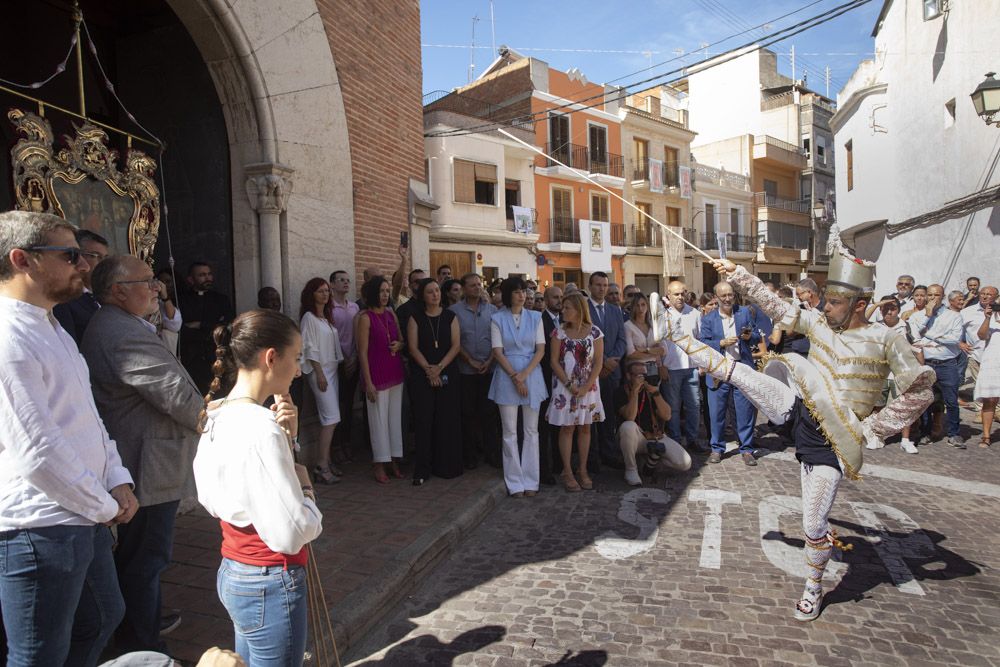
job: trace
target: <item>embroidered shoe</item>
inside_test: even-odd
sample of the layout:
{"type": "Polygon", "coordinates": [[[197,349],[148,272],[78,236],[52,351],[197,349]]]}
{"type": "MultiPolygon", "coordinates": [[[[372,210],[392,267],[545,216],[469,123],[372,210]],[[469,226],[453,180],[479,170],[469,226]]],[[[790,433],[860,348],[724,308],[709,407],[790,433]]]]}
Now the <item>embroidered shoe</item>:
{"type": "Polygon", "coordinates": [[[796,605],[794,616],[796,620],[804,622],[813,621],[819,616],[823,597],[823,593],[820,593],[818,597],[814,600],[807,597],[800,599],[796,605]]]}
{"type": "Polygon", "coordinates": [[[918,454],[918,449],[913,443],[913,442],[907,439],[905,439],[900,442],[900,446],[903,451],[909,454],[918,454]]]}

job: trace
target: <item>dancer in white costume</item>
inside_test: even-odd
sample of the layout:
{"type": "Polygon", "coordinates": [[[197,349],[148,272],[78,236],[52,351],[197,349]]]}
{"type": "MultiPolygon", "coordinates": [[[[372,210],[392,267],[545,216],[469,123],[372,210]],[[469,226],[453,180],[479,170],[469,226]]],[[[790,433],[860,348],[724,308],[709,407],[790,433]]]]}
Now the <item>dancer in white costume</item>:
{"type": "Polygon", "coordinates": [[[811,570],[802,596],[796,605],[795,619],[809,621],[819,616],[823,593],[821,580],[835,544],[840,546],[829,526],[829,514],[843,476],[859,480],[865,442],[876,444],[911,423],[932,402],[933,369],[919,365],[903,335],[880,324],[869,324],[863,314],[872,297],[873,266],[850,256],[839,242],[839,236],[834,229],[824,312],[803,310],[771,293],[760,280],[726,259],[714,261],[715,267],[736,289],[754,301],[784,330],[805,335],[812,342],[808,359],[796,354],[766,356],[762,372],[734,362],[689,336],[667,330],[664,335],[687,353],[693,363],[718,379],[735,384],[774,424],[792,422],[797,458],[800,462],[806,559],[811,570]],[[891,371],[901,393],[878,413],[871,413],[881,395],[884,382],[891,371]]]}

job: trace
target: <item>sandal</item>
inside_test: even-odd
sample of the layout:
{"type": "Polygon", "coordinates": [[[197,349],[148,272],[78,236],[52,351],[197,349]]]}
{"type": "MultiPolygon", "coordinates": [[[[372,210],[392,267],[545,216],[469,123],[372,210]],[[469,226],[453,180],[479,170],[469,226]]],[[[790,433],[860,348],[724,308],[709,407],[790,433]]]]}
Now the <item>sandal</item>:
{"type": "Polygon", "coordinates": [[[575,478],[571,472],[565,472],[561,475],[566,491],[569,492],[577,492],[581,491],[581,486],[577,482],[575,478]]]}
{"type": "Polygon", "coordinates": [[[335,484],[341,481],[339,476],[329,467],[323,467],[318,465],[313,468],[312,472],[315,482],[326,485],[330,485],[335,484]]]}
{"type": "Polygon", "coordinates": [[[388,484],[390,480],[389,479],[385,472],[383,464],[377,462],[374,466],[374,476],[376,481],[380,484],[388,484]]]}
{"type": "Polygon", "coordinates": [[[585,490],[593,490],[593,483],[586,470],[585,469],[578,471],[579,481],[580,487],[585,490]]]}
{"type": "Polygon", "coordinates": [[[401,472],[396,461],[392,461],[390,467],[391,472],[392,476],[398,479],[404,479],[404,475],[401,472]]]}
{"type": "Polygon", "coordinates": [[[807,622],[814,620],[819,616],[823,597],[821,592],[815,601],[806,598],[800,599],[796,605],[794,616],[795,620],[807,622]]]}
{"type": "Polygon", "coordinates": [[[980,448],[990,448],[991,444],[990,435],[982,435],[979,445],[980,448]]]}

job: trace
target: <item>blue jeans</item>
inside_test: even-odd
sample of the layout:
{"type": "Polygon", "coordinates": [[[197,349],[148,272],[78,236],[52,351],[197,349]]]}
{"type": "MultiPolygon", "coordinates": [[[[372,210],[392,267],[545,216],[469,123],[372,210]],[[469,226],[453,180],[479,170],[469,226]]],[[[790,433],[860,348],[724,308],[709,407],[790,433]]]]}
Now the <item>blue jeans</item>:
{"type": "Polygon", "coordinates": [[[947,433],[948,437],[959,435],[960,419],[960,411],[958,403],[958,391],[961,381],[959,374],[959,358],[953,358],[945,361],[927,360],[927,364],[933,368],[937,378],[936,385],[940,391],[945,405],[947,422],[947,433]]]}
{"type": "Polygon", "coordinates": [[[218,572],[217,581],[217,592],[234,625],[235,637],[235,650],[249,665],[282,667],[302,664],[306,644],[307,628],[307,589],[305,568],[301,566],[261,566],[247,565],[224,557],[218,572]]]}
{"type": "Polygon", "coordinates": [[[708,378],[708,399],[711,417],[711,446],[713,451],[724,452],[726,443],[724,437],[726,422],[726,414],[731,396],[734,403],[736,415],[736,427],[740,444],[739,451],[743,453],[753,452],[754,430],[757,411],[756,407],[748,400],[738,388],[728,383],[721,383],[713,389],[711,384],[715,381],[708,378]]]}
{"type": "Polygon", "coordinates": [[[112,556],[112,534],[106,526],[53,526],[0,533],[0,601],[9,650],[7,666],[66,665],[90,667],[97,664],[101,652],[125,614],[112,556]]]}
{"type": "Polygon", "coordinates": [[[166,644],[160,638],[161,600],[160,576],[170,563],[173,539],[173,531],[179,500],[139,508],[130,523],[120,525],[118,529],[118,544],[115,554],[115,562],[122,594],[126,607],[126,616],[117,634],[116,645],[125,651],[156,651],[167,653],[166,644]]]}
{"type": "Polygon", "coordinates": [[[661,383],[660,388],[661,394],[671,409],[671,418],[668,424],[668,432],[671,438],[677,442],[681,442],[681,414],[683,405],[684,419],[684,433],[689,447],[693,446],[698,439],[700,410],[700,398],[699,374],[697,368],[669,370],[669,380],[661,383]]]}

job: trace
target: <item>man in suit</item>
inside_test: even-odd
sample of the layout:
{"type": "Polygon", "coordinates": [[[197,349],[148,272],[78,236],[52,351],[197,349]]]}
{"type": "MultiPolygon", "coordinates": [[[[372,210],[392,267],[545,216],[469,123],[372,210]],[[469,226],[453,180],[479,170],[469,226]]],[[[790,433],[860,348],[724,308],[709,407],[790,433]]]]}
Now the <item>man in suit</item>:
{"type": "Polygon", "coordinates": [[[135,483],[135,492],[141,506],[132,522],[119,527],[115,563],[127,613],[118,634],[118,646],[125,650],[152,650],[164,652],[161,638],[160,575],[170,562],[174,521],[180,499],[195,495],[191,468],[199,436],[197,425],[204,402],[192,378],[159,338],[154,326],[143,318],[157,311],[160,285],[149,266],[131,255],[109,257],[94,270],[93,289],[102,306],[91,320],[80,349],[89,366],[92,389],[98,411],[135,483]]]}
{"type": "Polygon", "coordinates": [[[563,292],[559,286],[549,286],[544,293],[544,308],[542,312],[543,329],[546,342],[546,351],[540,363],[544,380],[550,396],[540,405],[539,418],[539,429],[540,481],[544,484],[555,484],[555,472],[561,472],[561,464],[557,464],[558,457],[554,457],[557,447],[558,428],[550,428],[546,418],[552,388],[551,349],[553,332],[561,325],[561,316],[563,292]],[[559,471],[554,469],[560,467],[559,471]]]}
{"type": "Polygon", "coordinates": [[[592,472],[599,472],[598,455],[601,464],[624,471],[624,464],[615,434],[617,421],[613,407],[614,391],[620,383],[622,374],[619,365],[626,352],[624,333],[624,316],[619,306],[605,301],[611,284],[607,274],[599,271],[591,274],[589,280],[589,307],[591,320],[604,333],[604,359],[599,381],[602,401],[605,407],[605,420],[594,425],[597,447],[592,447],[590,452],[597,452],[588,463],[588,469],[592,472]]]}
{"type": "Polygon", "coordinates": [[[212,268],[207,262],[197,261],[190,265],[187,278],[187,289],[178,294],[181,300],[180,309],[183,314],[183,325],[180,331],[180,357],[185,368],[190,374],[202,395],[206,394],[212,379],[211,369],[215,359],[215,346],[212,336],[216,326],[230,323],[235,317],[233,306],[226,296],[214,290],[214,276],[212,268]]]}
{"type": "Polygon", "coordinates": [[[90,270],[82,274],[84,285],[84,292],[77,298],[65,303],[57,304],[53,309],[53,314],[62,326],[73,338],[79,347],[87,326],[92,316],[100,307],[91,289],[91,272],[109,255],[109,246],[106,238],[88,230],[80,229],[76,231],[75,236],[90,270]]]}
{"type": "MultiPolygon", "coordinates": [[[[753,351],[760,340],[753,316],[746,307],[735,308],[735,293],[730,283],[724,281],[716,284],[714,292],[720,306],[702,318],[700,340],[735,361],[753,366],[753,351]]],[[[708,463],[719,463],[725,451],[724,433],[727,408],[730,400],[734,402],[736,414],[736,424],[740,445],[739,451],[745,464],[749,466],[758,465],[753,453],[754,428],[757,410],[738,388],[729,383],[708,378],[708,399],[711,422],[711,454],[708,463]]]]}

